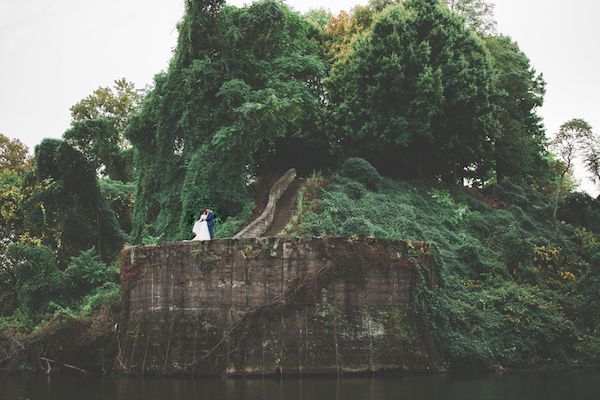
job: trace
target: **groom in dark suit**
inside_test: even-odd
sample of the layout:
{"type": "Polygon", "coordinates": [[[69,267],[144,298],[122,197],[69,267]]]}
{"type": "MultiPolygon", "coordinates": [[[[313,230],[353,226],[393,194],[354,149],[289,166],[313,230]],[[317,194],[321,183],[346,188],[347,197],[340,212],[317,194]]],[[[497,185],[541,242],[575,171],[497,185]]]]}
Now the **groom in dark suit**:
{"type": "Polygon", "coordinates": [[[211,209],[207,209],[207,216],[206,220],[211,240],[214,239],[214,231],[215,217],[214,213],[211,209]]]}

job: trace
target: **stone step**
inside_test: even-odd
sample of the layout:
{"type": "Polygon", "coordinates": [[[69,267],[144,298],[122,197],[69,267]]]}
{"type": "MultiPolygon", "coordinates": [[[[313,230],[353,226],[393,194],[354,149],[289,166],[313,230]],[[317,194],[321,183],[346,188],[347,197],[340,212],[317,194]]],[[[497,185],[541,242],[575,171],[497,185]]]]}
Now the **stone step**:
{"type": "Polygon", "coordinates": [[[304,185],[306,179],[300,178],[296,178],[289,186],[285,193],[281,197],[277,203],[275,215],[272,223],[263,236],[266,237],[271,237],[278,236],[292,218],[295,212],[298,192],[300,188],[304,185]]]}

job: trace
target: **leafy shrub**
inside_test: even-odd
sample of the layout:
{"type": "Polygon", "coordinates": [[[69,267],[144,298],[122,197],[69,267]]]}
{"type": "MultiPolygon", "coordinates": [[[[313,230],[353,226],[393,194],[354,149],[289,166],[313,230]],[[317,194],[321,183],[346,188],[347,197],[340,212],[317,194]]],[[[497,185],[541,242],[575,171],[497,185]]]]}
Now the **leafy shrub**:
{"type": "Polygon", "coordinates": [[[363,184],[356,182],[351,181],[347,183],[346,183],[343,188],[344,192],[352,199],[354,200],[358,200],[362,198],[366,193],[366,190],[363,184]]]}
{"type": "Polygon", "coordinates": [[[245,205],[243,210],[238,215],[229,217],[223,222],[217,217],[215,224],[215,238],[225,238],[232,237],[240,231],[249,220],[252,215],[252,212],[254,207],[254,203],[250,202],[245,205]]]}
{"type": "Polygon", "coordinates": [[[381,186],[382,178],[375,168],[366,160],[359,158],[349,158],[341,167],[338,172],[338,175],[349,178],[361,183],[371,190],[377,190],[381,186]]]}
{"type": "Polygon", "coordinates": [[[118,274],[116,270],[111,270],[104,263],[100,261],[94,253],[96,249],[92,248],[81,252],[78,256],[72,257],[68,266],[65,271],[65,275],[72,292],[75,297],[83,296],[95,288],[99,287],[108,282],[118,282],[118,274]]]}
{"type": "Polygon", "coordinates": [[[373,235],[373,227],[371,223],[365,219],[361,217],[350,217],[343,223],[342,227],[342,231],[346,236],[350,236],[367,237],[373,235]]]}
{"type": "Polygon", "coordinates": [[[107,179],[99,179],[99,186],[104,197],[113,211],[122,230],[127,233],[131,232],[132,213],[135,191],[135,183],[124,183],[124,182],[107,179]]]}
{"type": "Polygon", "coordinates": [[[99,311],[103,308],[107,308],[111,311],[115,312],[118,308],[120,304],[120,285],[114,282],[107,282],[97,288],[83,298],[83,302],[80,313],[83,316],[87,316],[91,315],[95,312],[99,311]]]}
{"type": "Polygon", "coordinates": [[[595,233],[600,233],[600,202],[598,199],[594,199],[585,193],[578,192],[569,194],[561,203],[558,212],[558,218],[571,224],[583,227],[595,233]]]}
{"type": "Polygon", "coordinates": [[[58,269],[56,256],[52,250],[46,246],[28,245],[19,243],[9,247],[7,251],[7,257],[11,265],[16,281],[16,291],[20,309],[30,318],[34,319],[47,310],[49,302],[56,298],[60,293],[64,287],[65,279],[63,272],[58,269]]]}
{"type": "Polygon", "coordinates": [[[43,239],[42,243],[49,246],[57,252],[58,259],[61,265],[66,264],[71,257],[77,255],[81,250],[96,246],[102,260],[109,262],[119,253],[126,238],[114,214],[100,190],[95,170],[84,155],[64,141],[53,139],[45,139],[36,147],[35,154],[36,169],[31,181],[31,196],[24,204],[24,213],[26,225],[32,235],[43,239]]]}

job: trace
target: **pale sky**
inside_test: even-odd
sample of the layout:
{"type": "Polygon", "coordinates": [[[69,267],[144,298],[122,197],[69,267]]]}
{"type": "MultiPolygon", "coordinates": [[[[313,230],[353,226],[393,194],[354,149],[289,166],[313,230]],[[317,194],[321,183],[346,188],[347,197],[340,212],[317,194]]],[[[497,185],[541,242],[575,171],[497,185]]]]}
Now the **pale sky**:
{"type": "MultiPolygon", "coordinates": [[[[98,87],[111,85],[114,80],[125,77],[141,88],[151,83],[154,75],[167,67],[177,36],[175,25],[183,15],[183,0],[0,0],[0,132],[12,138],[19,138],[31,148],[47,137],[60,137],[70,124],[70,107],[98,87]]],[[[514,38],[529,57],[537,71],[543,72],[548,85],[545,105],[541,111],[549,136],[557,131],[560,124],[574,117],[585,118],[600,135],[600,46],[596,43],[600,38],[600,2],[596,0],[496,0],[496,15],[499,31],[514,38]]],[[[288,4],[300,11],[324,6],[336,12],[368,1],[344,0],[288,0],[288,4]]],[[[237,0],[229,3],[239,5],[249,2],[237,0]]],[[[585,190],[592,191],[592,186],[583,182],[585,190]]],[[[580,170],[577,175],[580,179],[584,175],[580,170]]]]}

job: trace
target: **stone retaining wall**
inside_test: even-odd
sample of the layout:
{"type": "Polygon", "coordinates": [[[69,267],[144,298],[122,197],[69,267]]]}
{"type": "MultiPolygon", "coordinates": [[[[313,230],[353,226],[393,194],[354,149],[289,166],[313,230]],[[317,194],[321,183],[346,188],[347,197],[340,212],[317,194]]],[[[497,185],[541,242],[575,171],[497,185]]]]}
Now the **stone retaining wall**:
{"type": "Polygon", "coordinates": [[[160,374],[231,375],[298,374],[362,372],[392,369],[423,370],[436,367],[432,348],[426,335],[421,334],[422,322],[411,306],[416,281],[429,282],[433,279],[424,244],[366,239],[265,238],[261,239],[228,239],[205,242],[181,242],[125,249],[121,270],[124,317],[120,329],[120,352],[117,365],[123,372],[136,375],[160,374]]]}

